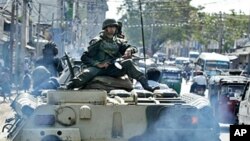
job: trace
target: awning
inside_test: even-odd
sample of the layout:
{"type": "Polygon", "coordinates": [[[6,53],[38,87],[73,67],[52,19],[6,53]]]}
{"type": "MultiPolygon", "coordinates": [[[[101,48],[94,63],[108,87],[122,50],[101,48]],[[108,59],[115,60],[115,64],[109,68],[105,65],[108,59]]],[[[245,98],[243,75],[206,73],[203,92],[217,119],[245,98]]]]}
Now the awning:
{"type": "Polygon", "coordinates": [[[229,56],[228,55],[229,60],[234,60],[238,58],[237,56],[233,55],[229,56]]]}
{"type": "Polygon", "coordinates": [[[29,45],[24,46],[28,49],[33,50],[35,50],[35,48],[29,45]]]}
{"type": "Polygon", "coordinates": [[[5,18],[4,21],[5,23],[10,24],[11,24],[11,21],[5,18]]]}

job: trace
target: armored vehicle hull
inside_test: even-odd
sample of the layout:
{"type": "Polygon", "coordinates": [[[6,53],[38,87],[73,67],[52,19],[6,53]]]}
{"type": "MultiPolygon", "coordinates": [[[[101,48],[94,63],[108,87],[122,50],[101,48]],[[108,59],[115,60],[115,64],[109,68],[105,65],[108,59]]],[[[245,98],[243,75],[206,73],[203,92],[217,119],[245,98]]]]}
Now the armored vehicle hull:
{"type": "Polygon", "coordinates": [[[30,140],[51,141],[55,140],[90,141],[153,141],[151,140],[164,141],[168,140],[175,141],[201,141],[199,140],[215,141],[219,141],[219,128],[218,124],[214,119],[206,100],[199,96],[186,94],[181,97],[155,98],[157,97],[139,98],[136,91],[132,91],[129,96],[114,92],[111,98],[106,91],[96,90],[84,90],[80,91],[60,90],[55,91],[50,91],[46,92],[47,98],[43,99],[43,103],[30,107],[31,111],[26,109],[30,105],[26,102],[22,103],[23,96],[21,95],[16,98],[12,105],[19,115],[14,127],[9,132],[8,139],[15,141],[26,141],[30,140]],[[20,105],[25,108],[20,109],[20,105]]]}
{"type": "MultiPolygon", "coordinates": [[[[15,141],[107,141],[150,141],[154,140],[161,141],[218,141],[220,132],[218,123],[212,115],[212,111],[210,106],[208,100],[200,96],[189,94],[184,94],[180,96],[175,92],[167,90],[155,90],[154,93],[144,90],[138,90],[134,89],[131,91],[132,87],[128,80],[121,81],[111,79],[107,77],[100,79],[100,77],[95,81],[91,81],[92,87],[85,87],[85,89],[71,90],[43,90],[41,95],[35,97],[29,94],[22,94],[18,95],[12,104],[12,106],[16,113],[15,120],[11,123],[7,123],[5,127],[10,126],[7,131],[8,133],[8,139],[15,141]]],[[[74,66],[72,67],[69,59],[66,54],[67,63],[69,67],[64,70],[60,77],[59,82],[62,85],[66,83],[82,70],[82,66],[74,62],[74,66]]]]}

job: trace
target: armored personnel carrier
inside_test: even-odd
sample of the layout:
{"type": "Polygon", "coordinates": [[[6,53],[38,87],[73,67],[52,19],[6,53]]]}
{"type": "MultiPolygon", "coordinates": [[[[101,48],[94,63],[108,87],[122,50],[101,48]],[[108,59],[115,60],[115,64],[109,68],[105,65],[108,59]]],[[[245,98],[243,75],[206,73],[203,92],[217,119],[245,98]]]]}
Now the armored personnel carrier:
{"type": "Polygon", "coordinates": [[[70,90],[52,90],[43,92],[48,96],[45,98],[35,98],[29,94],[20,94],[11,105],[16,112],[16,117],[13,123],[8,123],[9,127],[7,131],[9,132],[8,139],[15,141],[31,141],[35,140],[46,141],[70,141],[147,141],[151,141],[154,139],[158,141],[164,141],[168,140],[175,141],[201,141],[199,140],[215,141],[219,141],[219,128],[218,124],[212,115],[210,108],[207,106],[208,102],[205,98],[192,94],[185,94],[181,97],[158,97],[163,92],[156,90],[154,95],[159,95],[156,97],[139,97],[136,90],[131,91],[130,93],[122,90],[115,90],[108,93],[102,90],[82,90],[78,91],[70,90]]]}
{"type": "Polygon", "coordinates": [[[18,95],[11,105],[16,113],[15,118],[4,126],[4,131],[8,132],[8,139],[15,141],[105,141],[150,141],[154,140],[161,141],[219,141],[219,134],[220,132],[218,123],[213,117],[211,108],[208,100],[200,96],[192,94],[184,94],[180,96],[178,94],[168,90],[155,90],[154,93],[143,90],[138,90],[134,89],[130,91],[122,89],[115,89],[108,91],[107,90],[88,88],[90,89],[72,90],[44,90],[41,96],[35,97],[26,93],[18,95]]]}

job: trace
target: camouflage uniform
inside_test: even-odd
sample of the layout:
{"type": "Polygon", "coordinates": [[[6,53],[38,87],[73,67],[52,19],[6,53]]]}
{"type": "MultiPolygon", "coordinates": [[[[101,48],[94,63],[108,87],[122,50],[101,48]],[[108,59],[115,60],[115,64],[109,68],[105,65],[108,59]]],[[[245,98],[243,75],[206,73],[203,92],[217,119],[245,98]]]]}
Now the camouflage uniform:
{"type": "Polygon", "coordinates": [[[115,36],[111,39],[107,37],[101,32],[99,36],[90,41],[90,45],[88,48],[88,52],[85,52],[81,57],[82,62],[86,65],[89,66],[83,70],[80,75],[77,76],[78,79],[76,79],[71,83],[70,84],[68,88],[77,88],[86,86],[86,84],[96,76],[107,76],[118,77],[122,76],[126,74],[131,78],[138,80],[143,85],[145,90],[146,89],[152,91],[153,91],[151,87],[149,87],[146,79],[143,73],[139,71],[139,70],[134,64],[131,59],[127,59],[120,62],[120,65],[123,67],[120,69],[115,66],[114,61],[118,58],[122,57],[127,49],[131,49],[132,53],[136,53],[137,49],[128,44],[127,43],[124,39],[120,39],[115,36]],[[101,68],[97,67],[97,64],[103,63],[107,61],[110,65],[106,68],[101,68]]]}

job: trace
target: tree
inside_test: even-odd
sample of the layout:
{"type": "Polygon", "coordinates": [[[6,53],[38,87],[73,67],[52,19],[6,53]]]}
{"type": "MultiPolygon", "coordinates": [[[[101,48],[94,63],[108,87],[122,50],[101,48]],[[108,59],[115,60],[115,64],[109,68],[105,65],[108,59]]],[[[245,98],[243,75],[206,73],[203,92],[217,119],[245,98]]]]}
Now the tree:
{"type": "Polygon", "coordinates": [[[210,43],[212,40],[219,42],[221,38],[222,46],[222,52],[229,52],[229,50],[233,47],[235,39],[237,39],[241,37],[243,33],[247,33],[248,19],[246,15],[237,15],[233,10],[231,14],[221,14],[223,13],[216,14],[218,13],[208,14],[199,12],[198,11],[197,16],[192,24],[195,28],[193,29],[195,30],[193,35],[194,39],[198,41],[205,46],[205,50],[208,51],[207,47],[210,43]]]}
{"type": "MultiPolygon", "coordinates": [[[[169,40],[178,42],[183,41],[189,39],[190,35],[191,35],[193,30],[190,29],[193,27],[188,24],[190,17],[190,13],[197,10],[197,9],[189,5],[190,0],[183,1],[177,2],[174,0],[164,1],[160,1],[144,0],[141,2],[142,8],[143,17],[144,25],[144,32],[145,44],[148,51],[149,49],[153,53],[157,51],[161,48],[161,44],[169,40]]],[[[140,16],[139,5],[140,3],[128,0],[125,0],[124,4],[120,7],[120,11],[126,11],[120,20],[124,23],[125,28],[124,32],[125,32],[127,38],[134,44],[138,46],[142,46],[141,26],[141,22],[139,16],[140,16]]]]}
{"type": "Polygon", "coordinates": [[[144,0],[140,3],[137,1],[125,0],[123,5],[119,9],[120,12],[125,13],[120,20],[123,22],[124,28],[124,32],[129,41],[133,44],[137,46],[142,46],[141,25],[140,17],[139,4],[141,4],[142,8],[144,27],[144,33],[145,45],[147,50],[152,51],[152,54],[161,49],[163,43],[168,41],[177,42],[182,42],[186,41],[195,40],[204,46],[206,51],[208,46],[213,40],[219,42],[222,46],[223,52],[228,52],[230,48],[232,48],[235,39],[240,38],[242,34],[247,32],[248,20],[247,16],[242,13],[238,15],[232,10],[231,14],[218,13],[208,14],[200,11],[202,11],[204,7],[199,6],[197,9],[189,5],[191,0],[180,1],[172,0],[165,1],[163,0],[162,1],[144,0]]]}

